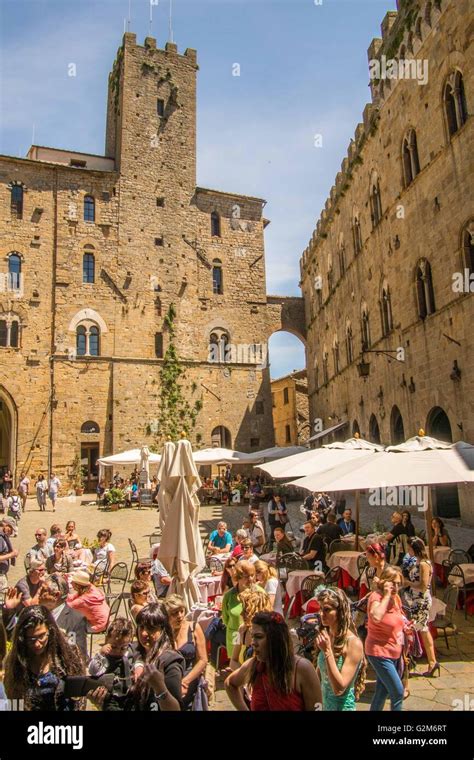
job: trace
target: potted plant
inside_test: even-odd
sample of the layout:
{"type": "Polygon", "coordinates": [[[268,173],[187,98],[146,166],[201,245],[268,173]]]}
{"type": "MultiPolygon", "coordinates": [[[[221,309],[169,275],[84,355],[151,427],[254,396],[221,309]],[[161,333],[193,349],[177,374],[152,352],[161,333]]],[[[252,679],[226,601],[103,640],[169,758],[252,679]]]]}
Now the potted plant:
{"type": "Polygon", "coordinates": [[[122,489],[118,488],[112,488],[104,495],[104,502],[106,506],[113,511],[118,511],[120,503],[124,502],[124,493],[122,489]]]}
{"type": "Polygon", "coordinates": [[[73,487],[76,495],[80,496],[84,493],[85,469],[81,462],[79,455],[76,454],[72,466],[72,473],[73,487]]]}

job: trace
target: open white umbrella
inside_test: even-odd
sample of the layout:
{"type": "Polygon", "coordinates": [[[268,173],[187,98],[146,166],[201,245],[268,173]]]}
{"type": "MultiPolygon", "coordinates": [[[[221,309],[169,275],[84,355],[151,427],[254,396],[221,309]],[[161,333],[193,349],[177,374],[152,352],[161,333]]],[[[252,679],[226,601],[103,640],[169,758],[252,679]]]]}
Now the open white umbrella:
{"type": "Polygon", "coordinates": [[[194,452],[193,455],[194,462],[198,465],[227,464],[243,464],[245,463],[252,464],[258,461],[253,455],[238,451],[219,447],[211,447],[200,450],[194,452]]]}
{"type": "Polygon", "coordinates": [[[199,592],[193,576],[206,565],[199,530],[199,501],[197,493],[201,483],[192,454],[191,443],[185,439],[177,443],[174,456],[168,474],[168,486],[172,497],[165,523],[159,551],[159,559],[168,571],[172,580],[170,591],[181,595],[185,598],[189,608],[199,600],[199,592]]]}
{"type": "MultiPolygon", "coordinates": [[[[260,468],[269,474],[272,478],[291,478],[302,477],[323,472],[342,463],[363,458],[372,453],[372,450],[359,449],[355,449],[351,447],[346,449],[322,447],[317,449],[310,450],[299,454],[260,465],[260,468]]],[[[316,487],[315,490],[321,490],[316,487]]]]}
{"type": "Polygon", "coordinates": [[[275,460],[294,456],[308,451],[307,447],[299,446],[295,446],[281,447],[276,446],[266,449],[254,452],[249,456],[256,459],[261,463],[270,462],[275,460]]]}
{"type": "Polygon", "coordinates": [[[142,452],[146,449],[148,452],[148,469],[150,464],[160,463],[160,456],[154,453],[150,453],[147,447],[142,447],[129,450],[108,456],[99,458],[97,462],[99,465],[99,479],[102,480],[105,466],[118,467],[135,464],[141,464],[142,460],[142,452]]]}
{"type": "MultiPolygon", "coordinates": [[[[317,488],[324,491],[355,491],[365,489],[380,489],[404,486],[421,486],[440,485],[452,483],[474,483],[474,470],[465,463],[469,457],[470,444],[464,444],[464,454],[454,445],[437,449],[425,449],[413,450],[412,445],[408,449],[399,453],[394,451],[375,452],[372,456],[346,462],[325,472],[311,475],[291,482],[311,491],[317,488]]],[[[428,488],[425,492],[425,503],[421,508],[429,519],[429,505],[426,500],[428,488]]],[[[427,536],[431,536],[431,527],[427,523],[427,536]]]]}
{"type": "Polygon", "coordinates": [[[159,524],[162,532],[163,532],[171,502],[172,494],[170,490],[169,477],[169,472],[175,452],[175,444],[169,440],[164,445],[158,470],[157,475],[160,485],[158,493],[159,517],[159,524]]]}

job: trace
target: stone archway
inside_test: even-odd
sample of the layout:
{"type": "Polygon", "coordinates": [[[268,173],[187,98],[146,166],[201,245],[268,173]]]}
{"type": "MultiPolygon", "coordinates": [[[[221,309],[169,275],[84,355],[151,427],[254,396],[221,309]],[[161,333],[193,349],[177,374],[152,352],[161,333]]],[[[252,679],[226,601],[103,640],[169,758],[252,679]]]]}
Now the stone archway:
{"type": "MultiPolygon", "coordinates": [[[[434,490],[435,501],[434,506],[435,514],[440,517],[451,518],[455,518],[460,517],[460,507],[459,502],[458,485],[437,486],[434,490]]],[[[451,424],[448,416],[442,407],[433,407],[428,414],[426,429],[427,434],[445,442],[451,443],[453,440],[451,424]]]]}
{"type": "Polygon", "coordinates": [[[17,409],[12,397],[6,389],[0,385],[0,471],[2,474],[5,469],[11,469],[15,483],[16,473],[17,429],[17,409]]]}

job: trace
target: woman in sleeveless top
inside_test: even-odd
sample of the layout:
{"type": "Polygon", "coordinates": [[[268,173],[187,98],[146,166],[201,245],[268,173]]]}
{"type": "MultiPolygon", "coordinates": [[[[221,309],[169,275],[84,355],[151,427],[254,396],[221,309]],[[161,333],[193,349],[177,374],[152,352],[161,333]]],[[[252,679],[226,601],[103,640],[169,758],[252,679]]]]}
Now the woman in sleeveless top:
{"type": "Polygon", "coordinates": [[[251,625],[253,656],[227,678],[225,684],[228,695],[235,708],[240,711],[311,711],[321,709],[321,689],[319,679],[313,666],[308,660],[294,655],[287,624],[279,613],[271,612],[259,612],[254,617],[251,625]],[[244,687],[248,687],[250,694],[250,707],[244,696],[244,687]]]}
{"type": "Polygon", "coordinates": [[[163,604],[168,613],[177,651],[185,658],[185,672],[181,683],[182,687],[182,701],[183,709],[190,709],[201,677],[204,673],[208,661],[205,638],[201,627],[186,619],[187,610],[184,598],[177,594],[171,594],[164,600],[163,604]]]}
{"type": "Polygon", "coordinates": [[[424,542],[418,538],[410,538],[408,542],[408,552],[412,557],[416,557],[416,561],[409,570],[408,577],[404,582],[405,589],[404,594],[405,600],[410,611],[410,618],[414,628],[420,633],[428,660],[428,671],[422,675],[433,677],[440,672],[440,666],[436,659],[435,648],[428,624],[430,611],[432,606],[431,583],[433,568],[424,542]]]}
{"type": "Polygon", "coordinates": [[[319,651],[317,658],[317,665],[322,687],[322,702],[324,711],[355,711],[357,699],[364,689],[365,671],[366,667],[362,642],[358,638],[353,622],[348,598],[342,589],[326,589],[318,594],[317,599],[320,605],[322,627],[315,640],[315,646],[319,651]]]}

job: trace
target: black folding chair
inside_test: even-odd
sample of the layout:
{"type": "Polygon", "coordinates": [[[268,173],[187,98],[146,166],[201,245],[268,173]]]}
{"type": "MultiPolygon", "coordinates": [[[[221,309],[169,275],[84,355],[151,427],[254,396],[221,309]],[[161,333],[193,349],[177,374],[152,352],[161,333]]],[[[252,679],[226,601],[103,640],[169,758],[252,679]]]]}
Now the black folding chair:
{"type": "Polygon", "coordinates": [[[133,579],[133,575],[136,565],[142,562],[146,563],[150,563],[150,557],[139,558],[137,548],[135,544],[132,539],[128,538],[129,543],[132,554],[132,561],[130,567],[130,571],[128,580],[130,581],[133,579]]]}
{"type": "Polygon", "coordinates": [[[119,596],[124,592],[126,583],[128,578],[128,565],[124,562],[117,562],[111,569],[107,579],[107,596],[119,596]]]}
{"type": "Polygon", "coordinates": [[[329,570],[326,575],[324,579],[324,584],[328,586],[338,586],[339,581],[341,576],[341,568],[338,566],[329,570]]]}

